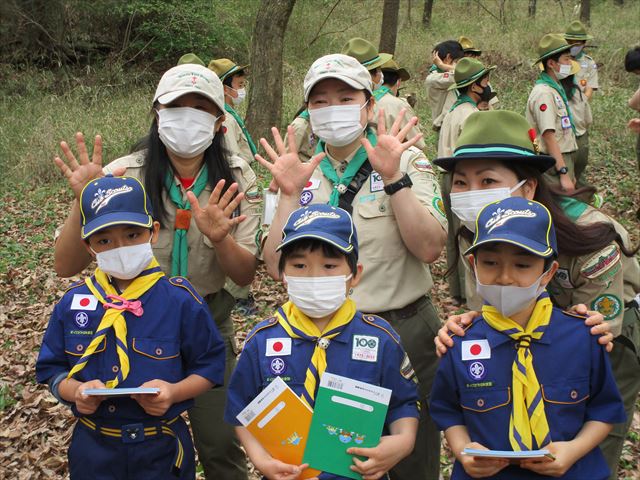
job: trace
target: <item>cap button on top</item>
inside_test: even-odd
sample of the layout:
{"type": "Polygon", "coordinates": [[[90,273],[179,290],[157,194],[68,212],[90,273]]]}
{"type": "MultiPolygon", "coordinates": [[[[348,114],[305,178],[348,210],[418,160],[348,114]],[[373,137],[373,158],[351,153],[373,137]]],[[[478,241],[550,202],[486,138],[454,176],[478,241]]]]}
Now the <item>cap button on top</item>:
{"type": "Polygon", "coordinates": [[[162,348],[156,348],[155,353],[157,355],[162,355],[163,352],[162,348]]]}
{"type": "Polygon", "coordinates": [[[82,352],[84,350],[84,346],[82,344],[78,344],[76,347],[76,349],[78,352],[82,352]]]}
{"type": "Polygon", "coordinates": [[[112,371],[113,373],[117,373],[119,370],[119,366],[115,365],[112,366],[112,371]]]}
{"type": "Polygon", "coordinates": [[[117,410],[116,409],[115,405],[112,404],[108,406],[107,409],[109,413],[113,413],[117,410]]]}
{"type": "Polygon", "coordinates": [[[481,398],[477,400],[477,403],[476,401],[478,407],[482,407],[486,404],[485,403],[484,399],[481,398]]]}
{"type": "Polygon", "coordinates": [[[570,395],[571,399],[575,400],[578,396],[578,392],[576,390],[572,390],[570,393],[570,395]]]}

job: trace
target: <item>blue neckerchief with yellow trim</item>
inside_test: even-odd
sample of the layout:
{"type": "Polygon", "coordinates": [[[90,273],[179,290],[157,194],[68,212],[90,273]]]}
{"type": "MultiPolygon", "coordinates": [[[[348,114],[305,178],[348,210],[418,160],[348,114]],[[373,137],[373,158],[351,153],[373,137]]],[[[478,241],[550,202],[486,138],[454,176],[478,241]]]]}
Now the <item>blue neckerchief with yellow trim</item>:
{"type": "Polygon", "coordinates": [[[553,306],[547,293],[543,292],[537,300],[528,322],[524,328],[510,318],[505,316],[494,307],[486,304],[482,306],[482,315],[487,324],[494,329],[508,336],[517,342],[517,354],[512,366],[512,411],[510,415],[509,430],[509,440],[514,451],[525,451],[534,449],[534,439],[536,448],[542,448],[551,442],[550,431],[545,411],[541,388],[537,378],[533,363],[533,358],[530,346],[533,341],[542,338],[550,322],[553,310],[553,306]]]}
{"type": "Polygon", "coordinates": [[[353,319],[357,312],[354,300],[348,299],[343,304],[333,315],[329,322],[321,333],[314,321],[297,308],[290,300],[277,310],[276,317],[280,325],[291,338],[296,338],[315,343],[315,347],[306,373],[304,385],[305,389],[302,396],[309,406],[313,407],[320,379],[327,367],[326,347],[319,340],[324,339],[329,340],[338,336],[353,319]]]}

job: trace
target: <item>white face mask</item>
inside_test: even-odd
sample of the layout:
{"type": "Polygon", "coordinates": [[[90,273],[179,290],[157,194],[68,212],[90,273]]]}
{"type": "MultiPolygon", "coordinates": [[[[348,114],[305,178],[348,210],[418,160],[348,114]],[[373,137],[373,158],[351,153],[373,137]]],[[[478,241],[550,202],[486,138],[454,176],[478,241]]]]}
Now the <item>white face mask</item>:
{"type": "Polygon", "coordinates": [[[522,310],[538,297],[546,288],[540,285],[542,278],[547,272],[545,272],[531,285],[527,287],[492,285],[484,285],[478,280],[476,271],[476,291],[485,301],[501,312],[503,316],[508,317],[522,310]]]}
{"type": "Polygon", "coordinates": [[[346,282],[353,276],[340,275],[336,276],[314,277],[295,277],[285,276],[289,298],[294,304],[299,309],[310,318],[319,318],[324,317],[336,311],[343,305],[347,298],[346,291],[346,282]]]}
{"type": "Polygon", "coordinates": [[[451,208],[452,211],[470,231],[475,232],[477,216],[481,209],[487,204],[510,197],[512,193],[518,190],[527,180],[523,180],[512,188],[504,187],[481,190],[473,190],[465,192],[453,193],[450,194],[451,208]]]}
{"type": "Polygon", "coordinates": [[[145,243],[136,245],[121,247],[98,253],[92,250],[96,257],[99,268],[106,274],[118,279],[125,280],[129,280],[137,277],[149,264],[153,258],[153,254],[150,241],[145,243]]]}
{"type": "Polygon", "coordinates": [[[571,64],[560,64],[560,68],[559,69],[556,73],[557,79],[561,80],[571,75],[571,68],[572,68],[571,64]]]}
{"type": "Polygon", "coordinates": [[[381,70],[380,74],[380,78],[379,81],[374,84],[374,90],[377,89],[381,88],[384,84],[384,74],[381,70]]]}
{"type": "Polygon", "coordinates": [[[570,52],[571,56],[576,57],[578,56],[583,49],[584,47],[584,45],[575,45],[570,48],[570,52]]]}
{"type": "Polygon", "coordinates": [[[349,105],[331,106],[315,109],[309,109],[310,119],[313,133],[327,144],[333,146],[339,147],[347,145],[353,142],[361,135],[365,128],[360,122],[361,110],[366,106],[368,102],[363,105],[349,105]]]}
{"type": "Polygon", "coordinates": [[[238,97],[230,97],[232,98],[232,102],[234,105],[238,105],[242,103],[245,99],[247,94],[245,88],[242,88],[238,89],[231,89],[236,92],[237,96],[238,97]]]}
{"type": "Polygon", "coordinates": [[[192,158],[204,152],[213,142],[215,124],[218,118],[206,112],[188,107],[158,109],[158,131],[160,139],[167,149],[182,158],[192,158]]]}

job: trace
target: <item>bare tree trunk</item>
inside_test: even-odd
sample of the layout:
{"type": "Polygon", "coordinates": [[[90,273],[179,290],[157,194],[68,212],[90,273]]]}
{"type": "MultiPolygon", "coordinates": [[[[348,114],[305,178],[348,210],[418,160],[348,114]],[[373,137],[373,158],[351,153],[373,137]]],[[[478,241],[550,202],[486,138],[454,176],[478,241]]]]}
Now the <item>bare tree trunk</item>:
{"type": "Polygon", "coordinates": [[[528,9],[528,15],[530,18],[534,18],[536,14],[536,6],[537,0],[529,0],[528,9]]]}
{"type": "Polygon", "coordinates": [[[581,0],[580,7],[580,18],[582,22],[586,24],[590,24],[590,18],[591,0],[581,0]]]}
{"type": "Polygon", "coordinates": [[[422,23],[424,28],[429,28],[431,23],[432,15],[432,11],[434,0],[425,0],[423,14],[422,19],[422,23]]]}
{"type": "Polygon", "coordinates": [[[407,26],[413,25],[412,24],[412,0],[407,0],[407,15],[406,20],[404,25],[407,26]]]}
{"type": "Polygon", "coordinates": [[[383,9],[383,13],[381,30],[379,47],[379,51],[393,54],[395,50],[397,33],[398,19],[400,0],[384,0],[383,9]]]}
{"type": "Polygon", "coordinates": [[[249,91],[249,101],[246,120],[247,125],[253,137],[258,139],[262,137],[270,138],[270,127],[280,125],[282,112],[282,87],[283,43],[287,25],[296,0],[262,0],[256,18],[252,41],[251,60],[252,87],[249,91]]]}

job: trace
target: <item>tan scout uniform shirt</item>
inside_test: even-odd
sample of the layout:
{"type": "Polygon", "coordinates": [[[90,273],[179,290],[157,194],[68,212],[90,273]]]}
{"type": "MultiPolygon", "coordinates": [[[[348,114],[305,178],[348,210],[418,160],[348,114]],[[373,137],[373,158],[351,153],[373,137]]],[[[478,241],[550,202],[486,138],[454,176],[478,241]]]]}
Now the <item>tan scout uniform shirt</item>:
{"type": "MultiPolygon", "coordinates": [[[[352,295],[359,309],[365,312],[379,312],[402,308],[428,293],[433,284],[428,265],[422,262],[410,253],[404,244],[399,231],[389,197],[383,190],[383,183],[379,175],[374,171],[355,196],[352,204],[354,224],[358,233],[359,247],[359,260],[363,265],[365,273],[352,295]]],[[[412,190],[422,204],[438,221],[446,232],[447,227],[437,178],[430,163],[419,149],[412,147],[401,156],[400,172],[409,174],[413,183],[412,190]]],[[[308,188],[303,191],[303,196],[313,195],[310,203],[328,203],[334,185],[322,173],[319,167],[314,172],[308,188]]],[[[341,169],[352,157],[341,163],[328,157],[339,175],[342,175],[341,169]]]]}
{"type": "Polygon", "coordinates": [[[444,117],[456,100],[457,96],[455,90],[448,90],[449,87],[455,83],[453,72],[444,72],[432,71],[427,77],[425,81],[425,86],[432,117],[432,124],[435,130],[439,130],[441,126],[444,117]]]}
{"type": "MultiPolygon", "coordinates": [[[[378,112],[380,108],[384,109],[385,124],[388,132],[390,130],[398,115],[402,109],[406,109],[401,126],[404,127],[410,119],[416,115],[412,107],[405,101],[395,96],[391,93],[387,93],[380,98],[380,100],[376,101],[374,108],[374,122],[378,123],[378,112]]],[[[410,139],[421,132],[418,122],[407,134],[406,139],[410,139]]],[[[414,145],[422,151],[425,147],[424,141],[422,138],[414,145]]]]}
{"type": "Polygon", "coordinates": [[[239,156],[249,164],[251,164],[254,160],[249,144],[240,126],[234,117],[227,112],[225,118],[223,125],[226,129],[224,136],[225,147],[231,154],[239,156]]]}
{"type": "Polygon", "coordinates": [[[440,132],[438,148],[438,158],[452,157],[457,141],[466,120],[472,113],[479,111],[477,106],[471,104],[466,102],[459,105],[453,110],[447,113],[444,118],[440,132]]]}
{"type": "MultiPolygon", "coordinates": [[[[624,303],[631,301],[640,290],[640,266],[634,257],[626,257],[620,250],[617,243],[613,242],[599,251],[576,257],[562,255],[558,256],[559,269],[547,288],[555,303],[562,308],[567,308],[583,302],[589,309],[599,311],[610,324],[613,335],[618,336],[621,331],[624,312],[624,303]]],[[[619,223],[596,209],[589,207],[578,219],[576,224],[585,225],[600,222],[612,224],[623,240],[626,246],[630,245],[628,233],[619,223]]],[[[476,310],[482,307],[482,300],[476,293],[475,277],[467,261],[460,257],[466,267],[465,281],[469,308],[476,310]]],[[[461,238],[460,248],[462,253],[471,245],[461,238]]]]}
{"type": "Polygon", "coordinates": [[[589,101],[583,92],[583,87],[577,87],[573,96],[569,101],[569,105],[573,118],[576,131],[576,136],[580,137],[586,133],[593,120],[592,113],[589,101]]]}
{"type": "Polygon", "coordinates": [[[540,150],[544,153],[548,153],[549,151],[542,137],[543,133],[548,130],[553,130],[555,133],[555,138],[558,143],[562,153],[570,153],[577,150],[577,145],[575,135],[573,131],[567,109],[561,96],[552,88],[545,84],[536,84],[530,94],[528,101],[526,115],[527,120],[536,131],[537,138],[540,146],[540,150]]]}
{"type": "MultiPolygon", "coordinates": [[[[200,295],[204,296],[219,291],[225,284],[226,276],[218,263],[216,251],[209,239],[200,232],[192,217],[187,236],[189,252],[188,278],[200,295]]],[[[261,201],[256,182],[256,177],[250,166],[238,156],[230,156],[229,161],[232,174],[239,185],[239,191],[245,192],[245,197],[240,206],[241,213],[247,216],[246,220],[235,227],[231,232],[232,237],[241,246],[255,255],[257,251],[256,236],[259,230],[261,201]]],[[[153,251],[163,271],[167,274],[171,274],[171,258],[174,235],[174,227],[176,208],[165,189],[163,193],[163,200],[167,213],[165,225],[161,228],[157,242],[153,246],[153,251]]],[[[118,167],[127,167],[126,175],[138,178],[144,185],[143,172],[144,152],[138,152],[115,160],[103,168],[106,174],[118,167]]],[[[201,205],[205,205],[210,196],[212,189],[207,185],[198,198],[201,205]]]]}
{"type": "MultiPolygon", "coordinates": [[[[312,133],[310,121],[302,117],[298,116],[290,124],[294,129],[294,138],[296,146],[298,150],[299,157],[302,162],[308,162],[315,153],[315,151],[317,144],[317,137],[312,133]]],[[[283,140],[288,153],[288,132],[283,140]]]]}
{"type": "Polygon", "coordinates": [[[589,55],[583,54],[580,58],[575,60],[580,64],[581,70],[575,75],[577,83],[583,88],[588,86],[594,89],[599,89],[597,64],[589,55]]]}

